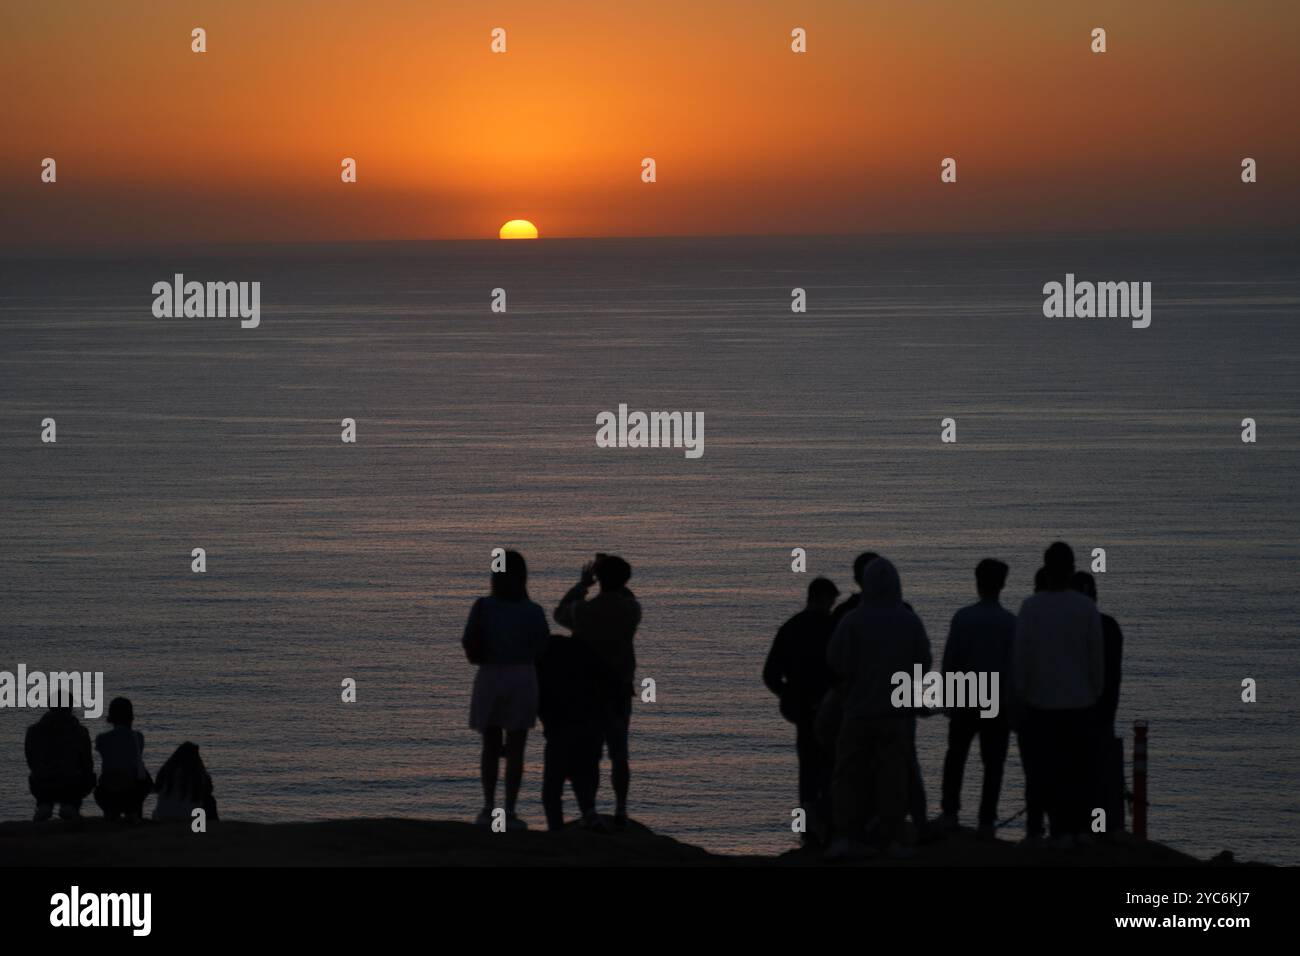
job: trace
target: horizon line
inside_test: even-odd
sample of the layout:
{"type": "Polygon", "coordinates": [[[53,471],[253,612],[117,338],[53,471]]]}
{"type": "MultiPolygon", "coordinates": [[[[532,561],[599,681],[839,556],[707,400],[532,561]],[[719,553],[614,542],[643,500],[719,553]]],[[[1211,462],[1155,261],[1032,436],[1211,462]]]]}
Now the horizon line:
{"type": "Polygon", "coordinates": [[[259,247],[347,246],[484,243],[526,247],[535,243],[668,241],[777,240],[929,239],[940,238],[983,240],[1049,239],[1084,242],[1098,240],[1167,238],[1174,240],[1262,238],[1300,238],[1296,233],[1300,223],[1259,228],[1184,230],[1138,229],[1100,229],[1080,231],[1059,231],[1050,229],[775,233],[652,233],[632,235],[612,234],[545,236],[526,241],[504,240],[492,235],[474,237],[374,238],[230,239],[208,240],[152,240],[141,242],[34,241],[0,240],[0,256],[22,259],[90,254],[108,255],[166,248],[185,251],[259,247]]]}

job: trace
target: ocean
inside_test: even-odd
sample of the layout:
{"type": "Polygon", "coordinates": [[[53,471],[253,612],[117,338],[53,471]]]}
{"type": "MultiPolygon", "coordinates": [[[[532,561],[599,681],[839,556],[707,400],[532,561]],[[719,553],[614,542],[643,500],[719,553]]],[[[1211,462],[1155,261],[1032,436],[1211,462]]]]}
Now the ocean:
{"type": "MultiPolygon", "coordinates": [[[[870,548],[893,559],[939,658],[953,611],[974,600],[973,566],[988,555],[1011,564],[1004,604],[1017,608],[1050,541],[1068,540],[1083,563],[1105,549],[1098,599],[1126,635],[1118,721],[1130,758],[1133,720],[1150,722],[1149,836],[1202,858],[1229,848],[1241,859],[1300,864],[1297,476],[1300,471],[1300,244],[1295,237],[942,237],[492,241],[247,246],[0,261],[0,669],[104,671],[107,695],[132,698],[152,771],[185,739],[200,744],[224,817],[268,821],[391,816],[471,820],[479,806],[477,736],[466,725],[473,672],[458,644],[471,602],[486,591],[491,548],[519,548],[530,563],[529,592],[549,613],[595,551],[626,556],[645,615],[637,640],[640,676],[655,679],[656,702],[637,704],[632,725],[632,816],[657,830],[716,851],[773,854],[795,846],[790,811],[797,806],[793,734],[759,676],[776,628],[801,607],[808,579],[824,573],[848,593],[853,555],[870,548]],[[1070,273],[1081,279],[1152,282],[1151,327],[1135,330],[1125,318],[1044,318],[1042,285],[1070,273]],[[261,282],[261,326],[244,330],[236,318],[154,318],[152,285],[178,273],[188,280],[261,282]],[[703,413],[703,457],[668,448],[597,448],[596,415],[619,408],[703,413]],[[356,419],[357,443],[340,442],[341,419],[356,419]],[[191,573],[191,550],[206,549],[207,573],[191,573]],[[792,548],[806,549],[807,573],[791,572],[792,548]],[[791,312],[793,288],[806,289],[807,313],[791,312]],[[940,442],[941,419],[954,419],[957,442],[940,442]],[[57,443],[40,441],[44,418],[56,419],[57,443]],[[1240,440],[1245,417],[1257,421],[1257,442],[1240,440]],[[493,288],[506,290],[507,312],[492,312],[493,288]],[[340,700],[345,678],[357,681],[356,703],[340,700]],[[1243,679],[1257,682],[1257,702],[1242,702],[1243,679]]],[[[0,818],[30,816],[22,742],[32,710],[0,709],[0,818]]],[[[921,721],[917,740],[932,813],[937,813],[947,722],[921,721]]],[[[540,828],[540,727],[530,739],[521,814],[540,828]]],[[[1008,818],[1024,806],[1018,751],[1013,743],[999,811],[1008,818]]],[[[975,752],[967,766],[963,815],[973,823],[980,773],[975,752]]]]}

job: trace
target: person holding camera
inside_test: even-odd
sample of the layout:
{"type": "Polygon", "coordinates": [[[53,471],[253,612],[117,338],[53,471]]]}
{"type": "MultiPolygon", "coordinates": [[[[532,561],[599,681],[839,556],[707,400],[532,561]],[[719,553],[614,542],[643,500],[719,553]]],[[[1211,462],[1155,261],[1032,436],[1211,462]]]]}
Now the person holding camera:
{"type": "Polygon", "coordinates": [[[632,574],[631,565],[619,556],[598,554],[596,560],[584,566],[578,583],[566,593],[554,613],[555,622],[571,630],[574,638],[589,645],[600,661],[602,673],[601,692],[609,695],[610,705],[604,742],[612,767],[611,779],[616,801],[613,824],[617,830],[628,826],[627,805],[630,777],[628,741],[636,665],[634,638],[641,619],[641,608],[627,584],[632,574]],[[596,596],[587,599],[588,591],[596,581],[600,586],[596,596]]]}

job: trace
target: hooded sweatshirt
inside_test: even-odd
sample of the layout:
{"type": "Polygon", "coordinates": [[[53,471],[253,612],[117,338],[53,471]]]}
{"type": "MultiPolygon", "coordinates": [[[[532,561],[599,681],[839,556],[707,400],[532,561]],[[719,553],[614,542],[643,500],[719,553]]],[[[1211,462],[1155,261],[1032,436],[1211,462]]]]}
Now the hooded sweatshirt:
{"type": "Polygon", "coordinates": [[[932,662],[930,643],[920,619],[902,601],[901,583],[896,568],[885,558],[876,558],[863,572],[862,598],[857,607],[840,621],[831,640],[827,657],[832,671],[842,684],[845,720],[866,720],[887,717],[914,717],[914,711],[907,708],[895,708],[890,701],[894,690],[893,674],[900,672],[906,673],[910,682],[914,665],[919,664],[927,672],[932,662]]]}

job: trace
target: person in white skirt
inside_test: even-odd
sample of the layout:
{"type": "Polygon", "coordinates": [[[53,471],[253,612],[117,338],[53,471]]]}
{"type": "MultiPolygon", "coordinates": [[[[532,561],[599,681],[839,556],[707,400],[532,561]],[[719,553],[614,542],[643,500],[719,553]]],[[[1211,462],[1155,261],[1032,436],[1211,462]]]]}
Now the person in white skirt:
{"type": "Polygon", "coordinates": [[[478,667],[471,700],[469,726],[483,736],[480,773],[485,802],[475,824],[491,826],[500,758],[506,756],[505,809],[507,830],[520,830],[528,827],[516,814],[528,730],[535,726],[538,709],[538,688],[536,661],[545,650],[550,632],[543,609],[528,598],[526,587],[527,570],[523,556],[514,550],[505,552],[505,571],[491,573],[491,595],[477,599],[471,609],[461,643],[469,660],[478,667]]]}

